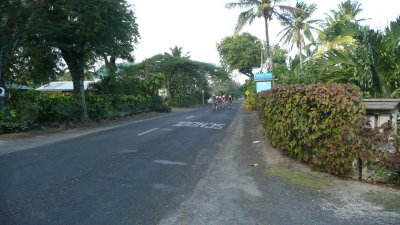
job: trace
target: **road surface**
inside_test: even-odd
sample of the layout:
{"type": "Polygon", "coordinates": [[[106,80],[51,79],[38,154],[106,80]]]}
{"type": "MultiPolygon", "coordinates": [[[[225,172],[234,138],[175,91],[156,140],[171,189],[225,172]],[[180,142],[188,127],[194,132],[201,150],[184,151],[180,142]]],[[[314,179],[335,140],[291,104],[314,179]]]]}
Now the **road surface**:
{"type": "Polygon", "coordinates": [[[276,177],[265,177],[259,151],[264,136],[260,130],[257,115],[244,109],[242,104],[234,103],[232,110],[226,109],[215,112],[209,107],[203,107],[193,110],[168,114],[158,114],[150,118],[128,122],[124,124],[90,131],[70,130],[58,135],[33,139],[0,142],[0,224],[97,224],[310,224],[394,224],[400,218],[398,214],[389,214],[384,218],[374,215],[341,217],[334,211],[325,208],[320,204],[328,202],[332,207],[341,205],[331,196],[307,191],[276,177]],[[254,162],[261,163],[258,167],[248,166],[254,162]]]}

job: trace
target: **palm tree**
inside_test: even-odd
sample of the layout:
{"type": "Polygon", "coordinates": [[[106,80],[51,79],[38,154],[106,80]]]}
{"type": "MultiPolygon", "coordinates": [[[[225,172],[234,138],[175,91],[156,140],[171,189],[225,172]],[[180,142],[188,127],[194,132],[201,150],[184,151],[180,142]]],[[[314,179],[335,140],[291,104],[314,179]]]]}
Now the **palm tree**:
{"type": "Polygon", "coordinates": [[[278,11],[278,7],[282,11],[293,11],[294,9],[293,7],[280,5],[275,5],[285,0],[238,0],[238,2],[227,3],[225,6],[229,9],[237,8],[246,9],[246,10],[240,13],[235,29],[235,33],[238,33],[246,24],[250,24],[257,18],[264,17],[265,26],[266,44],[267,55],[269,58],[269,69],[272,69],[272,55],[270,50],[269,35],[269,23],[273,16],[282,17],[282,14],[278,11]]]}
{"type": "Polygon", "coordinates": [[[331,49],[343,49],[355,43],[356,41],[354,37],[357,33],[359,29],[359,22],[366,20],[367,19],[358,19],[359,14],[363,11],[361,5],[358,1],[346,0],[338,5],[338,10],[330,10],[330,14],[326,14],[326,20],[323,25],[325,28],[324,32],[320,32],[319,41],[317,44],[321,47],[318,55],[321,56],[325,52],[331,49]]]}
{"type": "Polygon", "coordinates": [[[332,15],[328,15],[327,22],[330,23],[341,21],[348,21],[356,23],[366,20],[367,19],[356,19],[356,18],[363,10],[361,7],[361,3],[360,3],[356,0],[354,1],[350,0],[346,0],[338,5],[338,10],[330,10],[331,14],[332,15]]]}
{"type": "Polygon", "coordinates": [[[280,31],[278,35],[282,35],[281,40],[286,44],[292,44],[291,49],[295,43],[297,47],[300,60],[300,66],[302,69],[303,59],[302,50],[305,43],[305,38],[314,43],[314,39],[312,31],[318,31],[320,30],[314,25],[321,20],[309,20],[312,15],[317,9],[317,5],[314,3],[308,6],[305,2],[296,2],[296,10],[292,13],[285,13],[284,16],[285,19],[281,19],[281,25],[285,28],[280,31]]]}

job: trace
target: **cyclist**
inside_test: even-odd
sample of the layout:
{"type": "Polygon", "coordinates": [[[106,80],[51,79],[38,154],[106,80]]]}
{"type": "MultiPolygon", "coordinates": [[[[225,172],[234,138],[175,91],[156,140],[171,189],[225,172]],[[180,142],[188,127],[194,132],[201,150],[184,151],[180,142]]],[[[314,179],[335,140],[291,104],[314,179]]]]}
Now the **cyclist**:
{"type": "Polygon", "coordinates": [[[231,95],[229,95],[228,98],[229,109],[231,109],[231,107],[233,99],[231,95]]]}
{"type": "Polygon", "coordinates": [[[218,101],[217,100],[217,96],[215,96],[214,93],[212,97],[213,107],[214,112],[217,108],[218,101]]]}

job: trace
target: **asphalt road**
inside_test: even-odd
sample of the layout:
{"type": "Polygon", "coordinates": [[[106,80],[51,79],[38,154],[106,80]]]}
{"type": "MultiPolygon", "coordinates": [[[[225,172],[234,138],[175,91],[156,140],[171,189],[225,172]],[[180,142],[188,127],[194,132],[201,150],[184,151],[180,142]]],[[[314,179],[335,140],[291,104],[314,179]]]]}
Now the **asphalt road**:
{"type": "MultiPolygon", "coordinates": [[[[214,112],[208,107],[185,112],[168,114],[103,131],[88,134],[71,138],[66,134],[65,141],[61,137],[57,142],[31,148],[40,143],[32,143],[25,148],[16,146],[7,146],[18,151],[10,152],[3,145],[1,151],[9,152],[0,156],[0,224],[155,224],[165,215],[175,208],[190,193],[216,153],[216,146],[223,137],[225,128],[232,122],[237,109],[214,112]]],[[[43,142],[50,142],[43,137],[43,142]]]]}
{"type": "Polygon", "coordinates": [[[25,225],[36,224],[162,224],[306,224],[395,224],[398,218],[398,214],[386,218],[366,216],[341,218],[331,210],[327,210],[321,207],[321,202],[329,202],[329,206],[341,207],[339,202],[330,196],[306,191],[276,177],[266,177],[261,166],[251,168],[248,164],[262,161],[259,152],[264,134],[259,129],[259,122],[256,114],[246,111],[242,104],[236,103],[233,108],[214,112],[208,106],[188,111],[168,114],[158,114],[150,118],[128,122],[110,127],[86,131],[72,130],[58,135],[18,141],[0,141],[0,225],[21,224],[25,225]]]}

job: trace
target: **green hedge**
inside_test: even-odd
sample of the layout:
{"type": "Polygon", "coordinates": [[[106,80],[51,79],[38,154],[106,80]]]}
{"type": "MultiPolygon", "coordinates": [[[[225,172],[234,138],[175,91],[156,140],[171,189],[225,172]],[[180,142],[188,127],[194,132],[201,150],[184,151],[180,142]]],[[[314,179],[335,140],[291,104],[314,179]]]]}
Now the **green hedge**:
{"type": "MultiPolygon", "coordinates": [[[[78,100],[72,95],[63,95],[60,93],[42,93],[35,91],[28,91],[24,92],[18,91],[11,91],[11,96],[7,102],[9,107],[0,111],[0,133],[14,132],[31,129],[43,126],[57,126],[64,124],[75,123],[79,121],[80,109],[78,100]]],[[[97,95],[90,93],[86,95],[88,114],[91,120],[99,121],[97,120],[116,118],[152,111],[168,112],[172,109],[165,105],[163,101],[157,96],[150,97],[139,95],[124,95],[120,94],[110,95],[97,95]]]]}
{"type": "Polygon", "coordinates": [[[351,164],[357,156],[354,145],[349,145],[352,139],[356,138],[356,134],[360,119],[365,115],[365,108],[362,102],[362,95],[357,87],[350,85],[327,84],[315,85],[301,85],[284,85],[278,86],[267,92],[263,92],[258,96],[257,105],[261,119],[272,145],[279,148],[291,156],[313,164],[315,168],[335,174],[344,174],[348,172],[351,167],[351,164]]]}

